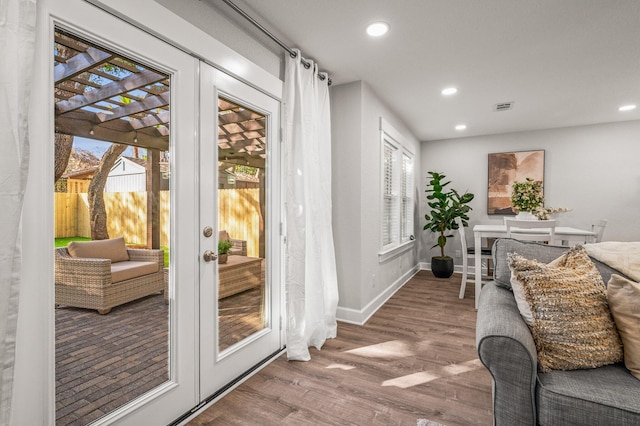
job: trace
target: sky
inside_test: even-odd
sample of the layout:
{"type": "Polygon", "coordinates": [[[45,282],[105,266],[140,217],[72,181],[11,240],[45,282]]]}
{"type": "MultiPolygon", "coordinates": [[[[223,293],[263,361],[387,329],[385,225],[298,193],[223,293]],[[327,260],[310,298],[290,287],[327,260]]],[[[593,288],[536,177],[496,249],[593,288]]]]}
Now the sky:
{"type": "MultiPolygon", "coordinates": [[[[88,151],[94,154],[97,158],[101,158],[104,153],[109,147],[111,144],[107,142],[86,138],[74,136],[73,148],[80,149],[88,151]]],[[[129,146],[122,155],[131,157],[133,154],[133,147],[129,146]]],[[[139,153],[141,155],[146,155],[146,150],[140,148],[139,153]]]]}

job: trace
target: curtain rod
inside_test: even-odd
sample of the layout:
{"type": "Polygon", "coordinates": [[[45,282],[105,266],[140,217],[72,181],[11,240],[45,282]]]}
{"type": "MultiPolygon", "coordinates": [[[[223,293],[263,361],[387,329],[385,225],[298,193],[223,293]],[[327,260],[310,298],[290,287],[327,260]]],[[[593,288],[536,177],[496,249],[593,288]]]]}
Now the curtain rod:
{"type": "MultiPolygon", "coordinates": [[[[298,54],[279,39],[258,22],[230,0],[223,0],[223,2],[261,31],[270,38],[282,48],[287,51],[292,58],[296,58],[298,54]]],[[[301,62],[307,69],[312,65],[301,57],[301,62]]],[[[321,81],[325,79],[325,75],[319,74],[318,73],[318,77],[321,81]]],[[[332,81],[329,77],[328,81],[328,85],[332,85],[332,81]]]]}

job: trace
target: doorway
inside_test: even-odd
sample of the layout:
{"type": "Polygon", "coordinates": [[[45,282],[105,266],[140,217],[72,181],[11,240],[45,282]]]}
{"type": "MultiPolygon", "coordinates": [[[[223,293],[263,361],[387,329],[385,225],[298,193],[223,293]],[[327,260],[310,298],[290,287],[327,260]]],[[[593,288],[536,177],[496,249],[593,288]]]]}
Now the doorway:
{"type": "MultiPolygon", "coordinates": [[[[124,147],[102,171],[106,184],[98,193],[106,200],[112,197],[108,188],[121,188],[115,201],[105,202],[107,238],[123,238],[128,250],[162,251],[162,286],[102,310],[56,298],[56,391],[57,424],[168,423],[225,387],[282,348],[281,309],[283,296],[280,287],[282,263],[280,150],[279,145],[279,101],[189,55],[97,9],[86,12],[98,23],[91,32],[59,22],[52,36],[57,92],[68,91],[55,99],[56,132],[74,137],[100,140],[108,146],[103,156],[115,145],[124,147]],[[120,186],[137,169],[145,175],[142,188],[120,186]],[[104,351],[90,339],[98,335],[111,342],[104,351]],[[88,359],[105,372],[89,376],[88,359]],[[231,244],[226,263],[220,261],[226,244],[231,244]],[[91,402],[80,394],[80,389],[93,396],[91,402]],[[128,232],[127,225],[139,230],[128,232]]],[[[90,203],[81,195],[96,175],[67,173],[66,197],[70,191],[76,199],[76,222],[90,203]]],[[[77,225],[73,236],[81,240],[101,240],[92,228],[80,236],[77,225]]],[[[63,282],[56,262],[56,285],[63,282]]]]}
{"type": "Polygon", "coordinates": [[[201,337],[200,343],[201,393],[204,398],[211,395],[282,348],[280,275],[281,271],[281,238],[280,234],[281,210],[280,154],[278,140],[279,102],[242,82],[206,64],[201,63],[200,203],[201,253],[216,253],[216,259],[202,257],[200,276],[200,315],[201,337]],[[210,235],[209,229],[218,231],[210,235]]]}

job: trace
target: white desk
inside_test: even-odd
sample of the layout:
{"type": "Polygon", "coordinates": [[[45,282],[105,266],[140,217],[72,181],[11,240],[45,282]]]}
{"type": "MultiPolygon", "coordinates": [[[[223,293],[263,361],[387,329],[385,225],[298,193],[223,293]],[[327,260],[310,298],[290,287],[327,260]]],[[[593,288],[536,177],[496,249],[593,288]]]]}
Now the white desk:
{"type": "MultiPolygon", "coordinates": [[[[474,243],[476,248],[474,260],[475,276],[475,307],[478,308],[479,296],[481,288],[482,269],[481,264],[481,250],[480,250],[482,238],[505,238],[507,234],[505,225],[492,224],[488,225],[478,224],[473,227],[474,237],[474,243]]],[[[569,227],[556,227],[555,229],[555,236],[557,240],[562,240],[563,244],[578,243],[587,243],[595,241],[596,232],[569,227]]],[[[527,229],[526,232],[529,233],[536,232],[535,229],[527,229]]],[[[539,232],[544,233],[544,230],[537,230],[539,232]]],[[[512,229],[514,234],[516,231],[512,229]]]]}

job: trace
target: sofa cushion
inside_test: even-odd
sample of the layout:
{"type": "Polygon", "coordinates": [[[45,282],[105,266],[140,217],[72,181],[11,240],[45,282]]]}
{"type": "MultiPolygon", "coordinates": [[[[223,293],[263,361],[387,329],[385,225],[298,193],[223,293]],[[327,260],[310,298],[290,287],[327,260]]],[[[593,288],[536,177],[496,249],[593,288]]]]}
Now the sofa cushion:
{"type": "Polygon", "coordinates": [[[609,281],[607,291],[607,297],[612,314],[623,344],[624,356],[624,361],[625,365],[636,378],[640,379],[640,284],[627,279],[614,273],[609,281]]]}
{"type": "Polygon", "coordinates": [[[113,262],[129,261],[129,257],[123,236],[119,238],[102,240],[97,240],[82,242],[70,242],[67,247],[68,252],[72,257],[85,258],[92,258],[109,259],[113,262]]]}
{"type": "Polygon", "coordinates": [[[640,424],[640,404],[638,404],[638,381],[620,363],[589,370],[555,371],[538,374],[538,384],[536,388],[536,401],[538,409],[538,425],[636,425],[640,424]]]}
{"type": "Polygon", "coordinates": [[[112,263],[111,267],[112,283],[119,282],[158,272],[159,264],[155,262],[125,261],[125,262],[112,263]]]}
{"type": "MultiPolygon", "coordinates": [[[[535,242],[526,242],[505,238],[496,240],[492,248],[494,264],[494,279],[497,285],[511,290],[511,273],[508,263],[507,254],[515,252],[527,259],[537,260],[540,262],[547,263],[557,258],[568,251],[568,247],[563,247],[553,246],[535,242]]],[[[611,274],[615,273],[625,276],[620,272],[592,258],[592,261],[600,273],[605,284],[609,281],[611,274]]]]}
{"type": "Polygon", "coordinates": [[[539,365],[542,371],[591,368],[622,361],[622,347],[620,339],[607,304],[605,288],[599,273],[582,247],[576,247],[550,264],[546,264],[524,258],[516,254],[509,254],[509,264],[517,280],[522,286],[522,292],[531,311],[533,322],[531,327],[538,354],[539,365]]]}

